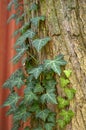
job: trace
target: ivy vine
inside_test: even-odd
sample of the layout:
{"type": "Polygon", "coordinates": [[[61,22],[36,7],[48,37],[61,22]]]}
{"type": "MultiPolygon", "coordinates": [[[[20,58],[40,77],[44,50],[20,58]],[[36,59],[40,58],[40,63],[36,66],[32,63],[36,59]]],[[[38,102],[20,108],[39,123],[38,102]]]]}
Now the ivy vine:
{"type": "MultiPolygon", "coordinates": [[[[14,46],[16,51],[16,55],[13,57],[12,62],[16,63],[20,61],[21,61],[22,65],[22,67],[15,71],[3,85],[4,88],[9,88],[10,90],[10,94],[7,99],[3,105],[4,107],[6,106],[10,106],[10,108],[7,113],[7,115],[13,115],[13,126],[12,130],[17,130],[21,127],[22,127],[26,130],[51,130],[56,129],[57,122],[61,128],[64,128],[71,120],[74,114],[71,110],[67,110],[66,107],[68,107],[75,94],[75,90],[71,88],[67,87],[70,82],[69,79],[70,74],[71,76],[71,70],[64,70],[63,72],[61,67],[66,65],[67,63],[64,59],[64,55],[60,54],[53,59],[45,59],[41,64],[40,62],[34,51],[30,51],[34,49],[37,54],[40,52],[43,47],[51,41],[51,38],[48,36],[41,38],[38,36],[37,31],[33,31],[32,25],[38,29],[40,29],[40,22],[44,22],[46,18],[45,16],[36,16],[32,18],[30,18],[28,22],[24,24],[24,18],[26,14],[25,11],[23,14],[22,10],[20,10],[21,6],[23,6],[22,1],[14,0],[10,0],[12,1],[8,4],[8,8],[10,11],[13,5],[16,11],[16,14],[12,14],[8,21],[12,20],[10,19],[15,19],[16,23],[21,23],[22,26],[17,30],[14,32],[14,36],[20,34],[14,46]],[[62,98],[64,97],[57,96],[57,92],[56,94],[57,88],[56,89],[57,82],[55,76],[55,75],[59,75],[60,79],[60,85],[64,92],[66,96],[66,99],[62,98]],[[54,112],[48,107],[48,103],[52,104],[56,104],[60,112],[59,115],[59,119],[56,118],[56,112],[54,112]],[[23,86],[25,86],[23,96],[19,96],[15,89],[19,89],[23,86]],[[30,121],[30,126],[26,126],[24,125],[27,120],[29,119],[30,121]],[[64,77],[61,76],[61,73],[64,73],[64,77]]],[[[34,2],[31,6],[29,10],[31,13],[31,11],[36,12],[38,9],[38,4],[34,2]]]]}

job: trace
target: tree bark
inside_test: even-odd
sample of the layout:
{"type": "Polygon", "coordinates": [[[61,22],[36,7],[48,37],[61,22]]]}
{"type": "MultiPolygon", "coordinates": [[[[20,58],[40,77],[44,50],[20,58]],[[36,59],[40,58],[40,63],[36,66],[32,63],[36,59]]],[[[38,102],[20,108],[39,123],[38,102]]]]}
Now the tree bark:
{"type": "MultiPolygon", "coordinates": [[[[39,0],[35,0],[37,2],[39,3],[39,11],[37,14],[38,16],[43,15],[47,16],[46,17],[46,20],[44,24],[42,23],[40,27],[39,36],[42,37],[50,36],[52,40],[47,46],[43,49],[41,54],[39,53],[38,55],[41,61],[46,58],[51,59],[55,56],[60,53],[64,54],[65,59],[68,63],[66,66],[67,69],[71,69],[72,70],[72,74],[70,78],[70,87],[76,89],[76,93],[75,97],[70,103],[70,109],[71,109],[75,112],[75,116],[74,117],[69,125],[67,125],[66,130],[86,130],[86,42],[86,22],[85,24],[86,15],[85,10],[86,12],[86,0],[39,0]]],[[[61,94],[60,91],[59,86],[58,84],[57,89],[59,95],[61,94]]],[[[33,0],[29,2],[35,2],[33,0]]],[[[28,3],[28,0],[24,0],[27,1],[28,3]]],[[[32,17],[33,17],[34,13],[33,16],[31,13],[32,17]]],[[[60,130],[59,127],[58,130],[60,130]]]]}

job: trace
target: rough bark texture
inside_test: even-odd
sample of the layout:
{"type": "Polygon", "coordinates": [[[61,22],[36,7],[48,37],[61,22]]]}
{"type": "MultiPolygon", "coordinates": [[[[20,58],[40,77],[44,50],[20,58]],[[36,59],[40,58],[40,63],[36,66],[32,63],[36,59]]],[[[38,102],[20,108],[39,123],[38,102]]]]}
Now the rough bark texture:
{"type": "MultiPolygon", "coordinates": [[[[69,125],[67,125],[66,130],[86,130],[86,22],[85,24],[86,16],[86,12],[85,14],[86,8],[86,0],[39,0],[40,7],[37,15],[44,15],[46,16],[46,20],[44,24],[42,24],[40,28],[39,35],[40,37],[44,37],[47,35],[51,37],[52,39],[52,41],[43,49],[41,54],[38,54],[41,61],[46,58],[52,58],[56,55],[60,53],[64,54],[65,58],[65,59],[68,63],[66,67],[68,70],[68,68],[72,70],[72,74],[70,78],[71,85],[69,86],[72,88],[76,89],[76,93],[75,98],[71,101],[70,105],[70,109],[71,109],[75,112],[75,116],[74,117],[69,125]]],[[[58,84],[57,89],[59,96],[61,93],[58,84]]],[[[33,2],[35,0],[31,1],[29,2],[33,2]]],[[[33,14],[31,14],[32,16],[33,18],[33,14]]],[[[56,129],[60,130],[59,128],[56,129]]],[[[27,3],[28,0],[26,0],[27,3]]],[[[36,0],[36,1],[37,3],[38,1],[36,0]]]]}

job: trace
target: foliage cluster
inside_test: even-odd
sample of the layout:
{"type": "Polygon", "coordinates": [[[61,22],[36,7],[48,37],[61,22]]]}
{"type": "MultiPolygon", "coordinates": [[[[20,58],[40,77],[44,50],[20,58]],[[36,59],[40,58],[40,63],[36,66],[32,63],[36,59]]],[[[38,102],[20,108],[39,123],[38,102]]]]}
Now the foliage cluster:
{"type": "MultiPolygon", "coordinates": [[[[62,69],[60,68],[68,63],[64,60],[64,55],[60,54],[53,59],[46,59],[41,63],[38,57],[37,56],[42,49],[47,43],[48,45],[51,40],[52,39],[48,36],[41,38],[39,38],[37,31],[38,28],[40,31],[40,23],[45,21],[45,16],[36,16],[32,18],[30,18],[28,22],[24,24],[24,17],[26,16],[26,12],[23,13],[21,9],[23,5],[21,1],[15,0],[11,0],[11,1],[8,6],[8,8],[10,11],[13,5],[17,13],[11,16],[8,21],[12,20],[10,19],[15,19],[16,23],[21,23],[22,25],[19,29],[15,31],[14,35],[20,34],[14,46],[16,51],[16,55],[13,57],[12,61],[15,63],[21,61],[22,65],[22,67],[15,71],[4,84],[4,88],[9,88],[10,90],[10,94],[9,96],[3,105],[4,107],[6,106],[10,106],[10,108],[7,113],[7,115],[13,115],[13,126],[12,130],[18,130],[20,126],[24,128],[24,130],[51,130],[55,129],[57,123],[59,124],[62,129],[67,123],[69,123],[73,116],[73,112],[70,110],[65,110],[65,108],[70,105],[69,104],[70,100],[74,97],[75,91],[74,89],[70,89],[66,87],[69,82],[69,77],[71,72],[66,70],[64,72],[67,78],[68,79],[64,79],[63,77],[60,78],[61,86],[65,93],[68,99],[67,100],[62,97],[57,97],[56,88],[57,82],[55,76],[56,75],[61,75],[61,74],[62,69]],[[60,111],[59,115],[60,117],[61,118],[56,121],[56,112],[54,112],[49,108],[47,104],[56,104],[58,107],[60,111]],[[16,90],[16,89],[20,89],[23,86],[25,86],[24,91],[22,96],[19,96],[16,90]],[[25,121],[26,123],[29,118],[30,120],[30,126],[25,126],[25,121]],[[36,27],[36,31],[34,31],[33,26],[36,27]],[[35,49],[35,54],[34,52],[35,49]]],[[[36,13],[39,7],[38,3],[33,3],[30,8],[28,12],[35,12],[36,15],[36,13]]]]}

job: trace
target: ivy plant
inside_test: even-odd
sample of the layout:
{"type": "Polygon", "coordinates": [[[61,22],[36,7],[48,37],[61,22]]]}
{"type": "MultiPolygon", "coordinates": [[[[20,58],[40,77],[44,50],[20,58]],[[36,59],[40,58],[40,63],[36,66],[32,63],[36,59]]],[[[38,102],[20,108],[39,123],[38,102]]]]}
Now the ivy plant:
{"type": "Polygon", "coordinates": [[[65,95],[65,100],[64,98],[59,96],[57,97],[58,103],[58,107],[60,111],[59,115],[59,119],[57,119],[57,122],[61,129],[62,128],[63,129],[71,120],[74,115],[74,112],[71,110],[69,110],[67,109],[70,103],[70,99],[71,101],[74,97],[76,92],[76,90],[72,88],[69,88],[68,86],[70,83],[69,77],[71,76],[72,71],[70,70],[65,70],[63,71],[64,73],[64,78],[63,76],[61,77],[60,78],[60,85],[63,90],[65,95]]]}
{"type": "MultiPolygon", "coordinates": [[[[67,86],[70,83],[69,78],[70,74],[71,76],[71,70],[66,70],[62,71],[62,66],[64,66],[68,63],[64,60],[64,58],[63,54],[60,54],[54,57],[54,59],[46,59],[41,63],[38,58],[37,55],[44,47],[47,43],[49,45],[50,40],[51,42],[51,37],[48,36],[40,38],[36,30],[34,32],[33,25],[37,27],[35,28],[40,30],[40,26],[39,26],[41,21],[44,22],[46,18],[45,16],[36,16],[36,15],[32,18],[30,18],[28,22],[24,24],[24,17],[26,16],[26,12],[21,11],[21,7],[23,8],[22,0],[18,1],[19,0],[11,0],[11,1],[8,5],[8,10],[12,10],[11,9],[13,5],[16,11],[16,14],[12,14],[9,19],[8,21],[12,20],[10,19],[15,19],[17,25],[19,22],[22,26],[14,32],[14,36],[17,35],[19,36],[14,45],[16,51],[16,55],[13,57],[12,62],[16,63],[21,61],[22,67],[15,71],[3,85],[4,88],[6,88],[10,89],[10,93],[3,106],[10,106],[9,111],[8,109],[7,115],[13,115],[13,126],[12,130],[18,130],[21,126],[25,130],[51,130],[56,129],[57,122],[62,129],[68,123],[70,122],[74,114],[73,114],[72,110],[66,110],[66,107],[70,105],[70,100],[73,99],[73,98],[75,94],[75,90],[71,88],[70,90],[67,86]],[[59,81],[62,88],[67,98],[68,99],[64,99],[64,98],[59,96],[57,97],[56,89],[57,81],[55,77],[57,77],[54,75],[58,75],[60,77],[59,81]],[[56,112],[54,112],[49,108],[47,104],[53,104],[57,106],[60,111],[59,115],[59,119],[56,118],[56,112]],[[16,90],[22,88],[20,87],[25,86],[23,90],[23,94],[24,95],[20,96],[16,90]],[[30,125],[25,126],[24,124],[28,121],[28,118],[30,121],[30,125]],[[63,73],[64,71],[65,77],[61,77],[61,73],[63,73]],[[33,50],[35,50],[35,54],[34,52],[33,50]]],[[[32,11],[36,14],[38,10],[39,6],[36,2],[32,3],[32,4],[29,9],[29,13],[33,12],[32,11]]]]}

